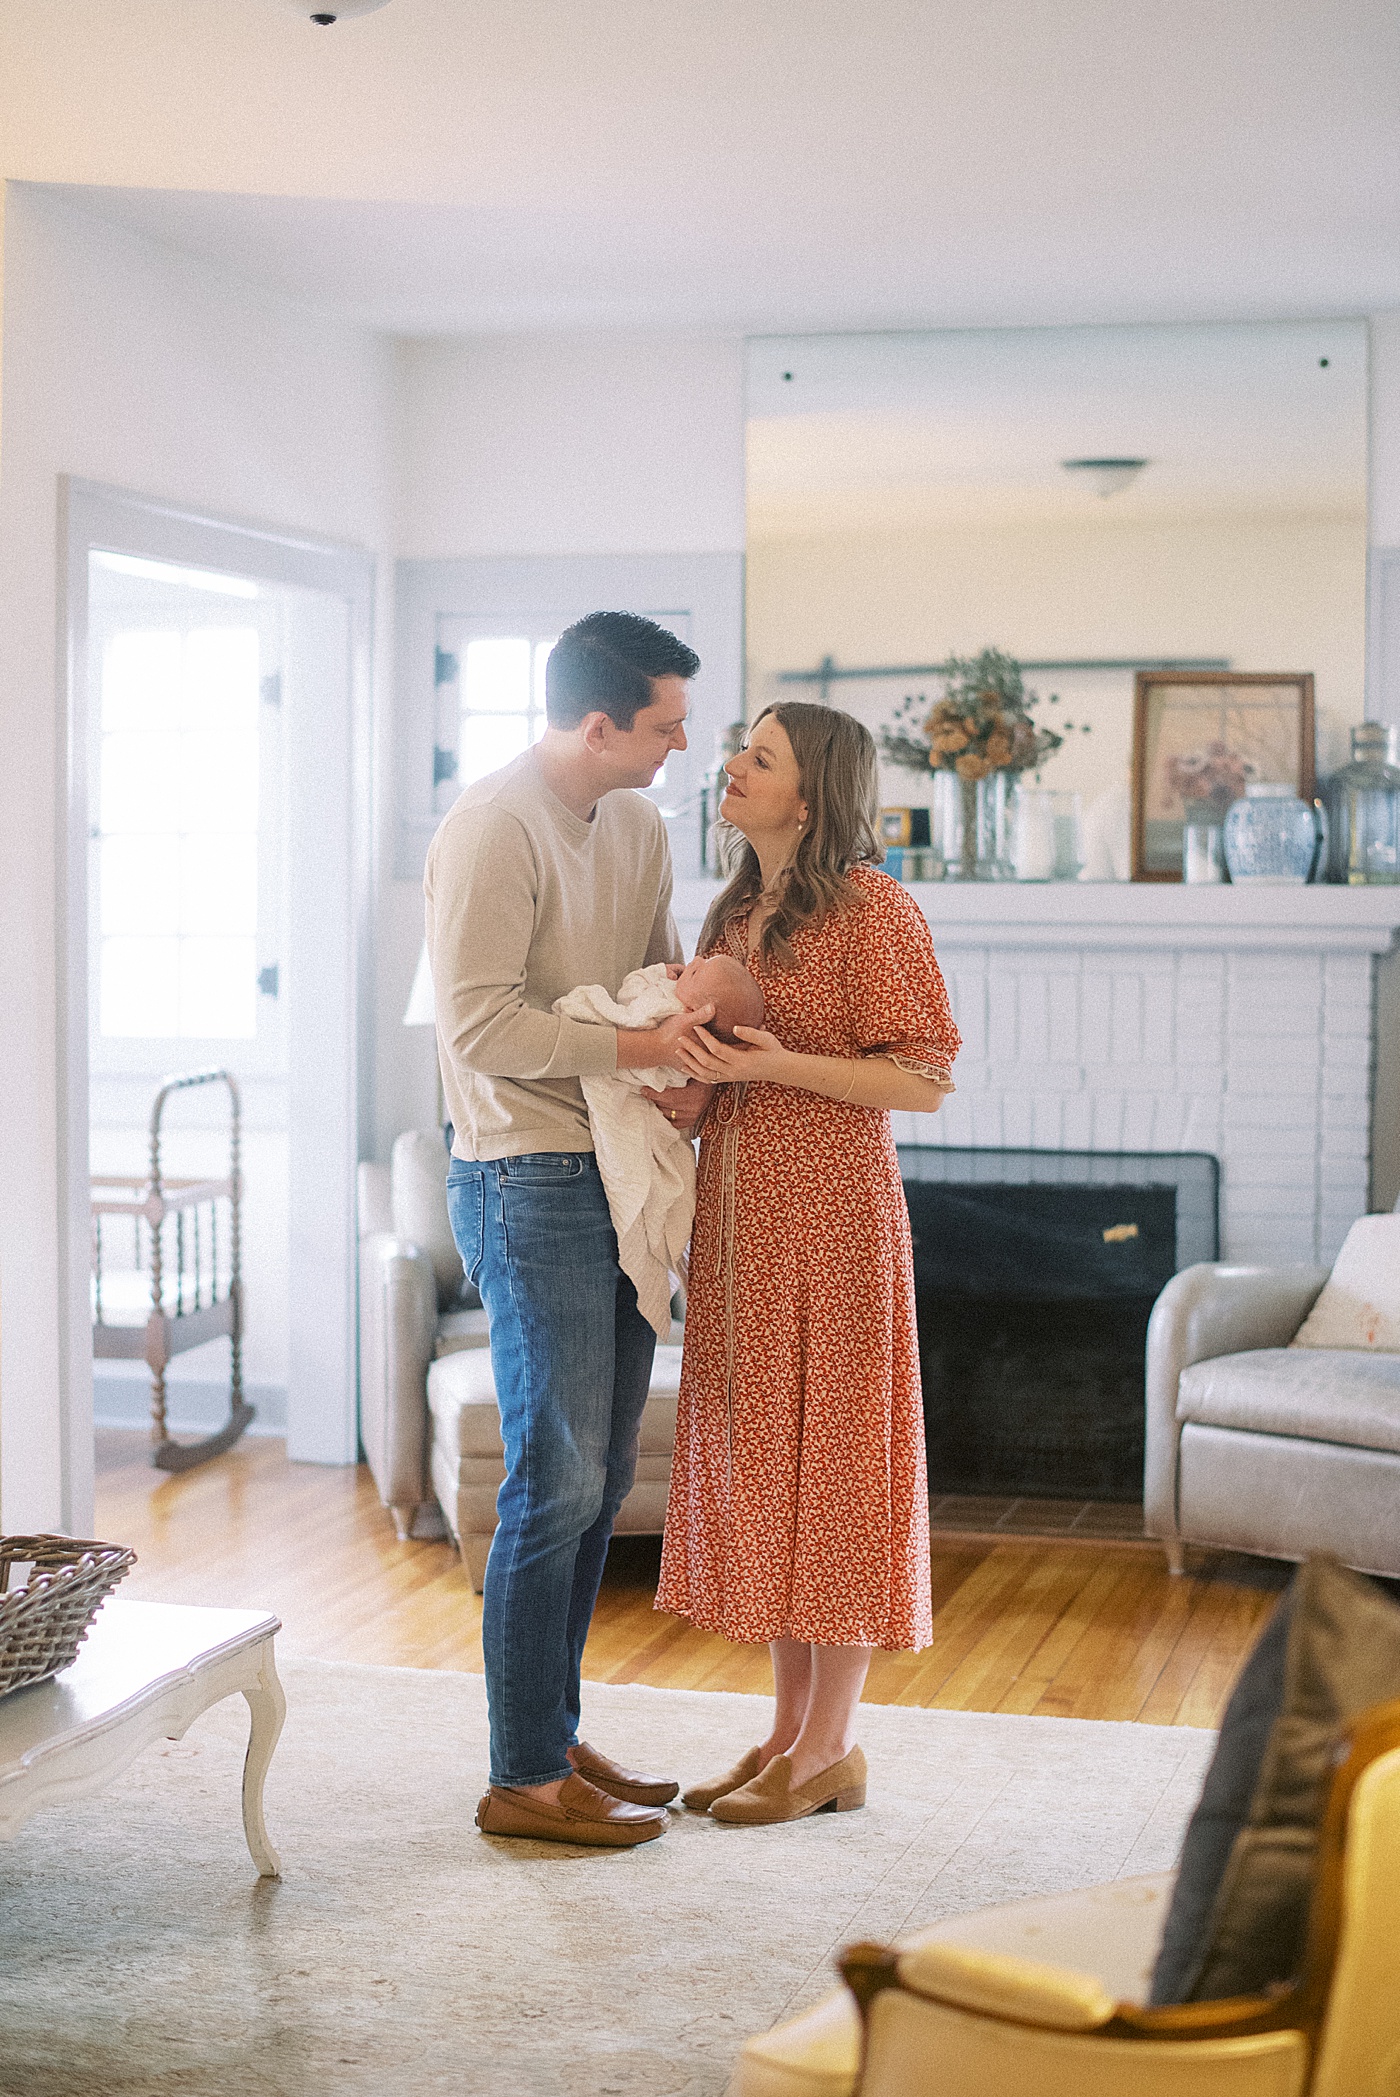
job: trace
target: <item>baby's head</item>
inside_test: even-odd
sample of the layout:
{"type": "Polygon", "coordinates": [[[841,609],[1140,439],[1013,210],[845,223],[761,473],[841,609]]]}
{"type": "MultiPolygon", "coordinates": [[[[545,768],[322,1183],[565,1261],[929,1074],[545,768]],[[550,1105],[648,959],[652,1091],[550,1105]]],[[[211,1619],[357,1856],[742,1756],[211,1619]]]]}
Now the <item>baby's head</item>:
{"type": "Polygon", "coordinates": [[[739,961],[731,956],[718,955],[691,961],[676,980],[674,987],[683,1004],[692,1009],[711,1002],[716,1010],[708,1026],[723,1042],[741,1046],[734,1032],[735,1026],[762,1028],[765,1017],[765,1002],[759,985],[739,961]]]}

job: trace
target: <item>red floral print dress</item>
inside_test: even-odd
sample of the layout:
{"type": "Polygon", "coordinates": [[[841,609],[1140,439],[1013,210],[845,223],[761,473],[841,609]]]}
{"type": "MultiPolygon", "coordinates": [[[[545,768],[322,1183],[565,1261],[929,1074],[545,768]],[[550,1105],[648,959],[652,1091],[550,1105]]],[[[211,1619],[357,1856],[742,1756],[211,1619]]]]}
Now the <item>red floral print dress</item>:
{"type": "MultiPolygon", "coordinates": [[[[842,1104],[771,1082],[720,1088],[702,1133],[683,1370],[657,1606],[735,1641],[796,1640],[916,1651],[931,1641],[928,1503],[910,1232],[888,1112],[842,1104]]],[[[885,874],[864,866],[852,872],[859,905],[793,937],[794,970],[747,958],[747,916],[730,921],[724,945],[747,962],[766,994],[768,1027],[789,1050],[830,1057],[890,1056],[951,1088],[950,1066],[960,1044],[925,919],[907,891],[885,874]]]]}

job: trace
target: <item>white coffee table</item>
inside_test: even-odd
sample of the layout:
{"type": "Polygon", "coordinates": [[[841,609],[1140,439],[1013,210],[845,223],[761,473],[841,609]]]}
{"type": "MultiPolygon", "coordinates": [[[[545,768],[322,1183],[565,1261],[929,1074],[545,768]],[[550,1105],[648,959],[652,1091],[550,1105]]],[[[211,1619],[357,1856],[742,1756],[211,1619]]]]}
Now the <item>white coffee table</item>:
{"type": "Polygon", "coordinates": [[[179,1740],[198,1714],[229,1695],[241,1692],[250,1707],[251,1725],[242,1786],[243,1823],[251,1855],[262,1876],[280,1877],[279,1858],[266,1837],[262,1800],[264,1780],[283,1722],[286,1701],[274,1664],[273,1641],[280,1619],[260,1612],[110,1600],[103,1605],[73,1664],[55,1677],[0,1697],[0,1837],[10,1837],[42,1807],[70,1802],[100,1789],[160,1736],[179,1740]]]}

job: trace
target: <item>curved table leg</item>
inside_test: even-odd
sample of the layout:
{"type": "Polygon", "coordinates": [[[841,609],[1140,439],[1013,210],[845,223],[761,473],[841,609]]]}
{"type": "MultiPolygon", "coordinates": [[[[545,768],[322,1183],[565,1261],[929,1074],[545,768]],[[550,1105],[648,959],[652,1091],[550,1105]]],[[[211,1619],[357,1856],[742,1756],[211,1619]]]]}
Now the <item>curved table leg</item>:
{"type": "Polygon", "coordinates": [[[271,1640],[260,1651],[256,1681],[243,1687],[251,1718],[249,1742],[245,1761],[242,1790],[243,1823],[250,1853],[262,1877],[280,1877],[280,1859],[268,1840],[263,1813],[263,1790],[266,1774],[283,1725],[286,1706],[285,1695],[276,1672],[271,1640]]]}

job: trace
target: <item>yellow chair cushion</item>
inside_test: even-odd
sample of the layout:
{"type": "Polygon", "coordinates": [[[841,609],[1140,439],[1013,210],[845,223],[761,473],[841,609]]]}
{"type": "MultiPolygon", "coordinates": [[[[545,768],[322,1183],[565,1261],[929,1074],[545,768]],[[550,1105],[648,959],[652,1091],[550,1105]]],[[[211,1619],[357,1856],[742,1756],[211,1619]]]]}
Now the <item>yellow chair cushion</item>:
{"type": "Polygon", "coordinates": [[[854,1997],[844,1988],[823,1999],[809,2011],[745,2042],[731,2089],[731,2097],[850,2097],[859,2071],[861,2043],[860,2019],[854,1997]]]}
{"type": "Polygon", "coordinates": [[[962,1945],[931,1940],[900,1955],[897,1967],[900,1983],[913,1993],[976,2012],[1064,2031],[1091,2031],[1111,2021],[1117,2005],[1097,1977],[1005,1954],[991,1954],[962,1945]]]}

